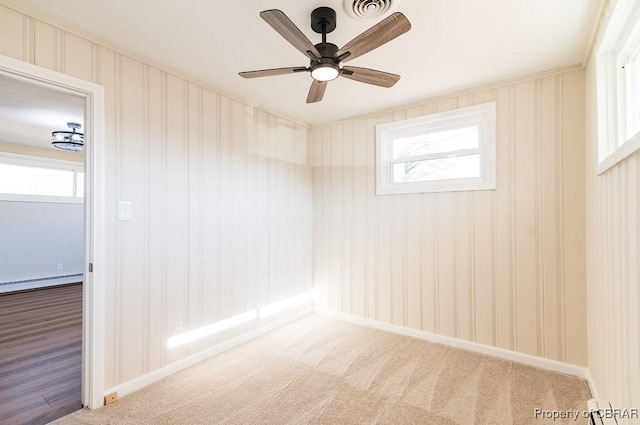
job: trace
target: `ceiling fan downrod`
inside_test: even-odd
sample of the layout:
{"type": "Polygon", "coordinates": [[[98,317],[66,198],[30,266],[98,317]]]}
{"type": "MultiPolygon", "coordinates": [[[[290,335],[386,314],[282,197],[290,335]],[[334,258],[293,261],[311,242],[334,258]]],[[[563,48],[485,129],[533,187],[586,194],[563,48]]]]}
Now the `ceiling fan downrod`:
{"type": "Polygon", "coordinates": [[[321,55],[321,58],[311,57],[310,69],[313,80],[325,82],[332,80],[338,77],[341,71],[336,54],[340,48],[337,45],[327,42],[327,34],[335,30],[336,26],[336,12],[332,8],[326,7],[320,7],[313,10],[311,14],[311,27],[313,31],[322,35],[322,42],[314,46],[321,55]]]}

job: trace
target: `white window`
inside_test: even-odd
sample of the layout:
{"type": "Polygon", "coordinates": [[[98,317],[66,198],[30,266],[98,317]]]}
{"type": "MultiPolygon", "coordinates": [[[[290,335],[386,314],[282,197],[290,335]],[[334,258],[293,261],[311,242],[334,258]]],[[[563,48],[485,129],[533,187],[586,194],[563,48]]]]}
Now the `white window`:
{"type": "Polygon", "coordinates": [[[598,146],[599,172],[603,172],[640,148],[640,3],[635,0],[618,0],[610,16],[598,48],[597,63],[599,141],[598,146]]]}
{"type": "Polygon", "coordinates": [[[5,153],[0,153],[0,200],[30,201],[45,202],[81,202],[84,195],[84,179],[83,164],[74,162],[5,153]]]}
{"type": "Polygon", "coordinates": [[[391,194],[495,189],[495,102],[482,104],[425,116],[376,126],[377,134],[377,151],[376,160],[377,194],[391,194]]]}

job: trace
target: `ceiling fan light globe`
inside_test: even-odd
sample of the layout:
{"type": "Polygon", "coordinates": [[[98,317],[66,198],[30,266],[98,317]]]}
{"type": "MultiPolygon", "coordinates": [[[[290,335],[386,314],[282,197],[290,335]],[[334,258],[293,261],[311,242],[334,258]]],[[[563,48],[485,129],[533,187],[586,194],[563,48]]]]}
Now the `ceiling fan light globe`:
{"type": "Polygon", "coordinates": [[[311,74],[312,78],[318,81],[329,81],[333,80],[337,78],[339,74],[339,70],[337,66],[330,64],[320,64],[312,69],[311,74]]]}

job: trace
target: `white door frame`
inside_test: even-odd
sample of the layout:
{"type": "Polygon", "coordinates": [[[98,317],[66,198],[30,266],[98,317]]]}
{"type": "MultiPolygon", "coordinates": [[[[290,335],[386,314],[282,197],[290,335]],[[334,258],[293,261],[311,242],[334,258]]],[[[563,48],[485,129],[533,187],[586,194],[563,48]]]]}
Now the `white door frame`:
{"type": "Polygon", "coordinates": [[[105,177],[104,131],[105,123],[104,88],[99,85],[11,58],[0,55],[0,75],[85,98],[85,120],[84,127],[85,141],[85,165],[86,191],[84,205],[85,211],[85,253],[83,294],[82,367],[82,402],[84,406],[93,409],[103,406],[104,394],[105,313],[105,227],[105,177]]]}

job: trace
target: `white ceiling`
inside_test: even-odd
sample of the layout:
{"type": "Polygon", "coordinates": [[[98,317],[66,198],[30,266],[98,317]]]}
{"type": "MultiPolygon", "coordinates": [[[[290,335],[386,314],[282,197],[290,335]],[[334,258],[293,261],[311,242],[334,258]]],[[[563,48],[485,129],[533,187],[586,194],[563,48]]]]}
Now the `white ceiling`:
{"type": "Polygon", "coordinates": [[[98,41],[255,105],[305,123],[313,124],[350,117],[415,102],[435,95],[551,69],[581,63],[586,53],[603,0],[401,0],[397,9],[405,14],[412,24],[410,31],[385,45],[352,61],[349,65],[378,69],[402,75],[401,80],[390,90],[341,78],[330,82],[322,102],[308,105],[305,101],[312,77],[307,73],[247,80],[238,76],[237,72],[270,68],[308,65],[308,60],[259,17],[259,11],[280,8],[316,44],[321,37],[310,29],[310,13],[317,6],[330,6],[338,12],[337,29],[328,36],[328,41],[341,46],[380,20],[364,21],[348,17],[343,8],[343,0],[255,0],[251,1],[193,0],[188,2],[173,0],[111,0],[107,2],[79,0],[15,0],[15,4],[98,41]]]}
{"type": "Polygon", "coordinates": [[[51,147],[51,132],[59,130],[68,131],[67,122],[84,123],[84,98],[46,88],[35,84],[0,75],[0,141],[44,147],[51,147]]]}

